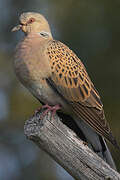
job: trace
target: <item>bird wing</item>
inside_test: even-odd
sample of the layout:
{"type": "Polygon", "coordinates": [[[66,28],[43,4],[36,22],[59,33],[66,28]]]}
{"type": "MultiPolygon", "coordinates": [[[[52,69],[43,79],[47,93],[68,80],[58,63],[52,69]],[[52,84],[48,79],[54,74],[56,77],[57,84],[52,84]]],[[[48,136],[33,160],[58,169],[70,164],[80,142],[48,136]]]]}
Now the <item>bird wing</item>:
{"type": "Polygon", "coordinates": [[[47,79],[52,87],[71,105],[75,114],[81,119],[88,123],[91,127],[95,129],[96,132],[103,136],[107,139],[113,144],[116,144],[115,141],[114,137],[113,137],[108,124],[105,118],[104,113],[102,102],[101,102],[99,94],[95,88],[88,75],[85,68],[80,59],[76,56],[74,52],[67,47],[67,46],[60,42],[59,41],[51,40],[47,48],[47,52],[46,52],[48,56],[51,68],[51,76],[47,79]]]}

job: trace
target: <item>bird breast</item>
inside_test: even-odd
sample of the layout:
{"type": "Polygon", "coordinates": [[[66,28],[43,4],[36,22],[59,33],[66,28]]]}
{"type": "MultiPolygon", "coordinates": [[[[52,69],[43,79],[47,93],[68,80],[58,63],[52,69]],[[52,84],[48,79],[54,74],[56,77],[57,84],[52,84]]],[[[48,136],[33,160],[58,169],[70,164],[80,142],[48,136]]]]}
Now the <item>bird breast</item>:
{"type": "Polygon", "coordinates": [[[45,51],[44,44],[48,42],[43,42],[39,40],[39,43],[36,39],[35,43],[33,38],[27,38],[20,42],[16,49],[15,59],[14,64],[16,74],[18,78],[25,87],[38,99],[46,104],[47,103],[51,105],[60,104],[64,107],[65,103],[62,99],[62,98],[57,95],[51,87],[47,84],[46,79],[50,75],[51,71],[51,68],[45,53],[43,52],[45,51]],[[41,45],[42,42],[42,47],[41,45]]]}
{"type": "Polygon", "coordinates": [[[15,60],[14,63],[15,71],[18,77],[22,83],[28,84],[32,82],[33,81],[38,81],[36,80],[46,77],[44,76],[48,76],[48,72],[50,72],[50,70],[48,70],[49,66],[49,63],[45,61],[44,60],[44,54],[43,45],[41,45],[42,42],[37,38],[33,36],[31,37],[27,36],[24,40],[20,42],[16,48],[15,60]],[[44,67],[46,66],[47,68],[44,67]]]}

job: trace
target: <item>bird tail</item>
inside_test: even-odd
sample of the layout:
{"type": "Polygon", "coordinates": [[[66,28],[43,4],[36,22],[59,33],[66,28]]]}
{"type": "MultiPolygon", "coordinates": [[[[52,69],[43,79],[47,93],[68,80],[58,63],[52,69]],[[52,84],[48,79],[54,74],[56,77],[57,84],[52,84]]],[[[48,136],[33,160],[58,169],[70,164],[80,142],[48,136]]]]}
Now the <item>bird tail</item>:
{"type": "Polygon", "coordinates": [[[116,166],[113,159],[111,154],[105,141],[103,137],[102,139],[104,144],[106,148],[106,149],[103,154],[107,163],[115,170],[117,170],[116,166]]]}
{"type": "Polygon", "coordinates": [[[83,121],[79,119],[76,119],[76,116],[74,119],[76,123],[84,135],[89,147],[97,154],[105,161],[115,170],[116,170],[116,167],[113,159],[111,154],[103,137],[97,134],[93,129],[94,128],[92,128],[83,121]]]}

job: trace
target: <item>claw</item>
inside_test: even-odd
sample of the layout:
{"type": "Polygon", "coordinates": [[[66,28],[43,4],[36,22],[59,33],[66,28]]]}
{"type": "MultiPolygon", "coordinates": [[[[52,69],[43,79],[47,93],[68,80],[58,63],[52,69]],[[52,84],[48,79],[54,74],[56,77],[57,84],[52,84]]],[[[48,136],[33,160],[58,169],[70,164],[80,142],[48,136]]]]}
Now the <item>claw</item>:
{"type": "Polygon", "coordinates": [[[57,110],[61,109],[61,106],[58,104],[54,106],[51,106],[47,104],[45,105],[44,106],[43,104],[42,109],[47,109],[41,114],[44,116],[49,112],[51,111],[52,112],[52,116],[53,118],[57,110]]]}
{"type": "Polygon", "coordinates": [[[35,114],[39,113],[39,111],[43,108],[41,107],[40,107],[36,109],[34,113],[35,114]]]}

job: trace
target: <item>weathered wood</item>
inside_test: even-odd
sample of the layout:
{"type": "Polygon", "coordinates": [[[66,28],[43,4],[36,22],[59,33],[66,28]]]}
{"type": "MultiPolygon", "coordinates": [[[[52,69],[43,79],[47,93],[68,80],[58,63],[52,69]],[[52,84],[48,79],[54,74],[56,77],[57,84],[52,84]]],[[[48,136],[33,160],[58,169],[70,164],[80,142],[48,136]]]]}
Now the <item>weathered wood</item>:
{"type": "Polygon", "coordinates": [[[53,119],[53,117],[51,117],[51,113],[48,113],[45,117],[41,116],[41,113],[37,113],[37,114],[33,116],[33,117],[26,121],[24,128],[25,135],[26,135],[28,139],[32,140],[34,142],[42,149],[46,152],[70,174],[76,179],[79,180],[101,180],[106,179],[119,180],[120,178],[120,174],[114,170],[105,162],[93,152],[88,147],[84,142],[79,139],[75,133],[64,124],[63,124],[60,119],[56,114],[53,119]]]}

